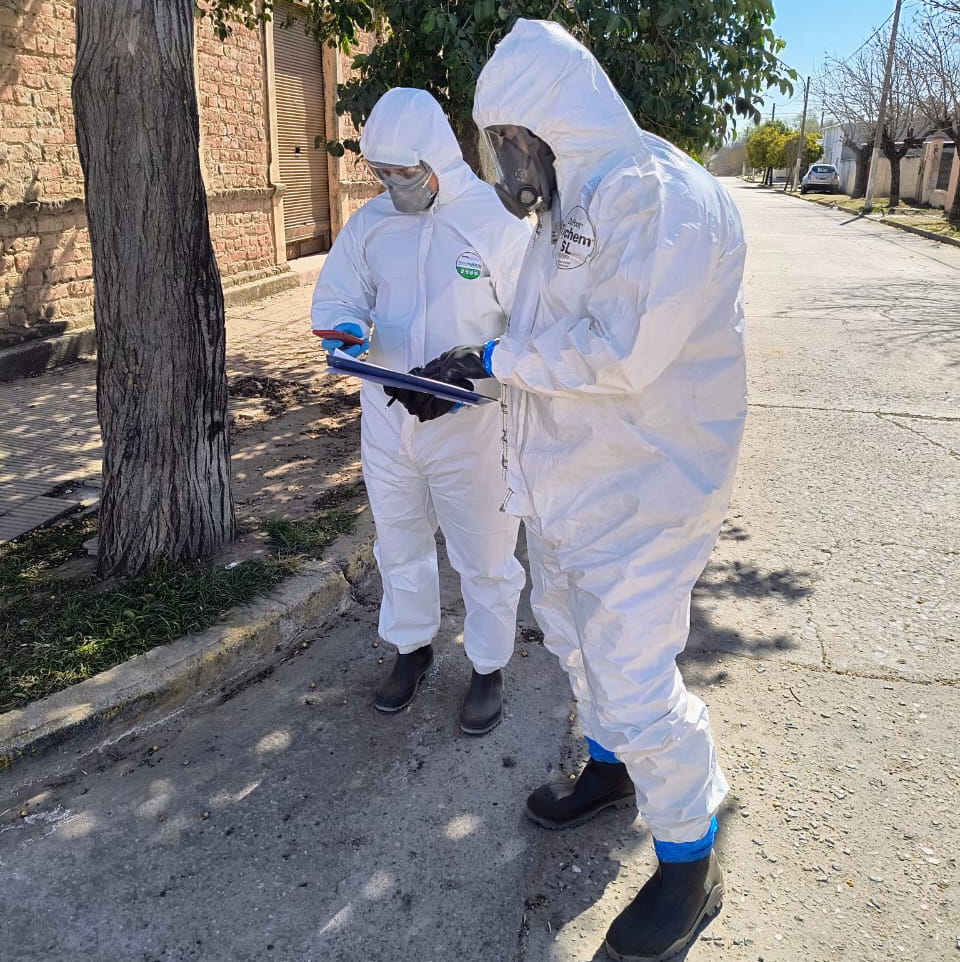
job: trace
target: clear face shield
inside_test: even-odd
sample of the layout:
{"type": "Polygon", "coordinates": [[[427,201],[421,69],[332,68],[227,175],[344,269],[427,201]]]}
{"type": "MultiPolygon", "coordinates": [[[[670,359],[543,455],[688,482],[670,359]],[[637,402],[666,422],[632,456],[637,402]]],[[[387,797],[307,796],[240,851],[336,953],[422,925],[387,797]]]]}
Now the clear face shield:
{"type": "Polygon", "coordinates": [[[389,192],[396,210],[402,213],[419,213],[429,208],[437,194],[437,188],[431,185],[433,181],[433,169],[423,162],[411,167],[397,167],[368,160],[368,165],[381,183],[389,192]]]}
{"type": "Polygon", "coordinates": [[[493,125],[483,131],[486,142],[492,153],[498,176],[495,188],[505,208],[522,220],[532,212],[549,211],[556,190],[555,157],[548,145],[526,128],[512,125],[493,125]]]}

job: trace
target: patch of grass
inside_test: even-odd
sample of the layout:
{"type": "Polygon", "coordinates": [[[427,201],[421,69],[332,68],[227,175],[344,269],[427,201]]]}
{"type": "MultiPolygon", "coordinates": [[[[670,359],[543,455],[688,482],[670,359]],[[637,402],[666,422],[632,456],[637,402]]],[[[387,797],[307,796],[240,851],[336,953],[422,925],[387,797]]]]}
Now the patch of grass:
{"type": "Polygon", "coordinates": [[[341,507],[362,497],[363,485],[340,485],[323,494],[316,503],[327,508],[314,517],[302,521],[272,520],[263,526],[279,550],[276,559],[246,561],[234,567],[193,564],[163,564],[139,578],[105,585],[92,575],[70,578],[57,571],[64,563],[83,554],[83,544],[97,533],[95,519],[86,518],[41,528],[12,543],[0,545],[0,712],[16,708],[115,666],[133,656],[180,637],[201,631],[220,621],[233,608],[265,594],[299,568],[302,557],[319,557],[324,549],[355,526],[356,510],[341,507]]]}
{"type": "MultiPolygon", "coordinates": [[[[874,201],[872,214],[881,216],[885,220],[901,223],[945,236],[960,240],[960,229],[950,223],[945,213],[937,208],[918,208],[913,203],[903,201],[895,208],[889,207],[889,197],[877,197],[874,201]]],[[[811,193],[804,196],[805,200],[857,214],[863,214],[864,198],[851,198],[846,195],[816,194],[811,193]]]]}
{"type": "Polygon", "coordinates": [[[123,583],[104,586],[92,576],[70,579],[57,578],[54,569],[81,551],[83,542],[95,534],[95,523],[87,519],[38,530],[10,545],[0,546],[0,711],[9,710],[83,680],[161,644],[213,625],[230,609],[270,590],[294,569],[291,560],[250,561],[231,569],[198,565],[162,565],[145,575],[123,583]]]}
{"type": "Polygon", "coordinates": [[[898,222],[956,240],[960,240],[960,226],[951,224],[946,216],[929,215],[913,210],[903,214],[895,212],[887,216],[886,220],[898,222]]]}
{"type": "Polygon", "coordinates": [[[264,529],[272,542],[279,550],[279,556],[294,554],[310,557],[318,557],[323,550],[339,538],[353,529],[356,519],[355,510],[344,510],[342,506],[358,499],[364,492],[363,485],[346,484],[333,487],[314,500],[314,506],[323,509],[317,516],[301,520],[273,519],[264,522],[264,529]]]}
{"type": "Polygon", "coordinates": [[[365,494],[365,485],[360,482],[355,484],[343,484],[332,487],[314,499],[313,506],[320,510],[328,510],[341,507],[343,505],[356,500],[365,494]]]}

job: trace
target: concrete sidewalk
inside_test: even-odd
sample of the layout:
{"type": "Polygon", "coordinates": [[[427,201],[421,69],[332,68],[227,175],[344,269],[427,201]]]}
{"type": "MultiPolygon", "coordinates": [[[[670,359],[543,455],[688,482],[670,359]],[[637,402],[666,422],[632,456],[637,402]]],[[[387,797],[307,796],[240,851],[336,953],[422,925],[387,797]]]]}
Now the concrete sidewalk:
{"type": "MultiPolygon", "coordinates": [[[[0,430],[0,542],[11,540],[37,526],[76,509],[82,499],[100,486],[101,444],[96,412],[96,364],[89,361],[62,367],[34,377],[0,383],[0,410],[5,414],[0,430]]],[[[227,375],[247,375],[306,381],[318,374],[318,348],[309,335],[309,309],[312,286],[324,257],[305,258],[300,266],[301,286],[250,305],[227,310],[227,375]]]]}

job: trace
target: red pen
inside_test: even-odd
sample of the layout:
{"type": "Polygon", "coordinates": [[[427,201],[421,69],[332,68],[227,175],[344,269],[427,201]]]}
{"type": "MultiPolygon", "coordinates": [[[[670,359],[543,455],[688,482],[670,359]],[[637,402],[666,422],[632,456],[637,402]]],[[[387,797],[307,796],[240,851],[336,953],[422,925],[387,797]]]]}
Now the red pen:
{"type": "Polygon", "coordinates": [[[324,339],[339,340],[345,345],[350,346],[360,345],[364,343],[364,338],[353,335],[340,330],[328,329],[313,329],[315,335],[324,339]]]}

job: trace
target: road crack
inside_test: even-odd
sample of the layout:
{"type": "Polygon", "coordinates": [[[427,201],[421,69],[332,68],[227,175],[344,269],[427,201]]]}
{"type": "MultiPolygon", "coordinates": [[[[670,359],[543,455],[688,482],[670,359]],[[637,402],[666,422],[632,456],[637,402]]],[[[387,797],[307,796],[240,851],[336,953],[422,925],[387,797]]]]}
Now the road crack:
{"type": "Polygon", "coordinates": [[[833,406],[823,406],[758,402],[749,402],[747,407],[764,409],[809,411],[831,413],[853,414],[878,417],[882,419],[894,417],[910,420],[944,422],[953,423],[960,422],[960,416],[938,414],[934,415],[897,411],[852,409],[833,406]]]}
{"type": "MultiPolygon", "coordinates": [[[[940,449],[953,458],[960,460],[960,453],[947,445],[933,439],[911,426],[891,419],[895,417],[903,417],[903,415],[887,414],[878,412],[877,417],[881,420],[913,434],[930,444],[940,449]]],[[[946,419],[935,419],[938,420],[948,420],[946,419]]]]}

